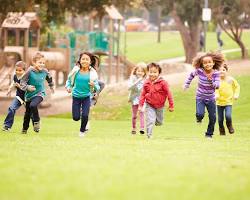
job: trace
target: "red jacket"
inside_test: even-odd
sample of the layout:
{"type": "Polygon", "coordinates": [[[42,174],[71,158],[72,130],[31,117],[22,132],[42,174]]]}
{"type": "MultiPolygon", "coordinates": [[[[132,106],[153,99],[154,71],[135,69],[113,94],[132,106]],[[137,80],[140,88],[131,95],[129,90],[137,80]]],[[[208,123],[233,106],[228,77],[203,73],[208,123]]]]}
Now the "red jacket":
{"type": "Polygon", "coordinates": [[[139,106],[143,106],[143,105],[146,100],[146,103],[150,104],[153,108],[162,108],[164,105],[167,97],[168,99],[170,108],[174,108],[174,104],[172,95],[169,89],[168,83],[161,77],[159,78],[153,82],[151,80],[147,79],[144,84],[143,87],[140,98],[139,106]]]}

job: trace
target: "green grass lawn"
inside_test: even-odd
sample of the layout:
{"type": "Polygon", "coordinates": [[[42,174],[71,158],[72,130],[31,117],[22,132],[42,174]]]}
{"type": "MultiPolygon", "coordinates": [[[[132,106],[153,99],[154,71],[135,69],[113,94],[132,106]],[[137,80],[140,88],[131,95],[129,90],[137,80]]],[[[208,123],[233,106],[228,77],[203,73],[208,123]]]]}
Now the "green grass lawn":
{"type": "MultiPolygon", "coordinates": [[[[117,97],[103,94],[98,105],[92,110],[91,131],[83,138],[78,137],[79,123],[75,122],[68,118],[42,118],[42,128],[41,133],[37,134],[30,130],[27,135],[19,134],[23,118],[17,117],[11,133],[0,133],[0,199],[22,200],[67,199],[105,199],[110,200],[141,199],[146,200],[157,199],[224,200],[248,200],[250,191],[250,122],[249,103],[250,93],[248,89],[250,82],[249,76],[236,76],[241,86],[241,94],[240,98],[233,108],[234,125],[236,130],[236,134],[223,137],[218,135],[217,125],[213,140],[204,138],[204,133],[207,123],[206,118],[201,126],[194,123],[195,106],[194,95],[195,83],[188,92],[183,93],[179,87],[172,88],[175,99],[175,113],[165,113],[164,126],[154,128],[154,138],[149,140],[144,136],[130,134],[130,115],[129,106],[126,100],[128,95],[122,94],[117,97]],[[111,113],[106,120],[100,120],[101,118],[105,119],[105,113],[111,113]],[[108,107],[112,102],[117,102],[115,107],[108,107]],[[100,101],[110,101],[106,105],[100,101]]],[[[0,120],[3,121],[3,115],[0,120]]]]}
{"type": "MultiPolygon", "coordinates": [[[[161,43],[157,43],[157,32],[128,32],[127,35],[126,54],[129,60],[134,62],[138,62],[145,61],[143,62],[158,61],[164,59],[182,56],[184,56],[184,51],[182,43],[179,32],[162,32],[162,39],[161,43]]],[[[207,51],[212,50],[217,50],[218,46],[215,32],[207,32],[207,51]]],[[[230,38],[223,32],[221,37],[224,43],[223,49],[230,49],[239,48],[239,46],[230,38]]],[[[247,48],[250,48],[250,32],[246,30],[243,34],[243,41],[246,45],[247,48]]],[[[241,58],[239,53],[229,53],[229,59],[241,58]]],[[[124,54],[124,35],[122,35],[121,50],[124,54]]]]}

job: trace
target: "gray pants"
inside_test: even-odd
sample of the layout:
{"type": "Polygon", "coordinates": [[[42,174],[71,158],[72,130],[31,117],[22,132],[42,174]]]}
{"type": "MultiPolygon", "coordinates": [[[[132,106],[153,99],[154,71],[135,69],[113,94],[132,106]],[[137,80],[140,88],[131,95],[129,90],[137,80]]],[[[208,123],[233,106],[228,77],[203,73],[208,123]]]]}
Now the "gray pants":
{"type": "Polygon", "coordinates": [[[148,104],[146,102],[146,123],[147,135],[150,136],[152,135],[152,133],[154,125],[158,126],[162,125],[163,121],[163,111],[164,107],[160,108],[157,109],[152,107],[148,104]]]}

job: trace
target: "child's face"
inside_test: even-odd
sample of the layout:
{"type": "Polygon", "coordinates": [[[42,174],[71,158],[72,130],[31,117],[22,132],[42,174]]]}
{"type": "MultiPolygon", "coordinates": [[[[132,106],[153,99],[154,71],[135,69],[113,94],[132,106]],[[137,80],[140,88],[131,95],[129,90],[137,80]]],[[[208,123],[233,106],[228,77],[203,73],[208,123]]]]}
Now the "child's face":
{"type": "Polygon", "coordinates": [[[87,68],[90,66],[91,60],[89,56],[85,54],[83,54],[80,60],[80,63],[82,67],[87,68]]]}
{"type": "Polygon", "coordinates": [[[208,56],[206,58],[205,56],[202,60],[202,63],[203,67],[205,70],[206,71],[211,71],[212,70],[215,63],[214,62],[212,58],[213,57],[208,56]]]}
{"type": "Polygon", "coordinates": [[[150,67],[149,70],[148,75],[150,80],[152,81],[156,80],[159,76],[160,72],[159,74],[159,69],[155,67],[150,67]]]}
{"type": "Polygon", "coordinates": [[[145,74],[144,70],[140,67],[138,67],[136,71],[136,73],[135,73],[138,78],[142,78],[145,74]]]}
{"type": "Polygon", "coordinates": [[[42,58],[38,59],[35,63],[35,68],[39,71],[41,71],[45,66],[45,58],[42,58]]]}
{"type": "Polygon", "coordinates": [[[226,67],[225,69],[222,65],[222,67],[220,67],[220,75],[223,79],[225,77],[227,72],[226,67]]]}
{"type": "Polygon", "coordinates": [[[22,67],[16,66],[16,70],[15,68],[16,74],[18,76],[22,76],[25,71],[24,70],[22,67]]]}

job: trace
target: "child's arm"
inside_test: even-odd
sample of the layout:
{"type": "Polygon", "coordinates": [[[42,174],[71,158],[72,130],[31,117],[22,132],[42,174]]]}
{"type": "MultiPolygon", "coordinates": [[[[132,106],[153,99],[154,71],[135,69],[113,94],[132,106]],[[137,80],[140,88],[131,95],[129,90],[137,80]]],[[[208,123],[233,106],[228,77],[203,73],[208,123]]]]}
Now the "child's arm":
{"type": "Polygon", "coordinates": [[[208,79],[208,80],[213,86],[215,89],[218,89],[220,85],[220,73],[219,72],[215,72],[214,74],[214,78],[210,79],[212,80],[208,79]]]}
{"type": "Polygon", "coordinates": [[[102,81],[98,80],[98,84],[100,87],[99,91],[97,92],[99,93],[104,89],[105,85],[106,84],[102,81]]]}
{"type": "Polygon", "coordinates": [[[183,87],[184,90],[188,89],[193,79],[197,74],[197,70],[196,70],[192,72],[191,72],[189,76],[186,80],[183,87]]]}
{"type": "Polygon", "coordinates": [[[146,91],[145,86],[144,84],[142,90],[139,101],[139,106],[138,110],[141,111],[145,102],[146,97],[145,99],[146,91]]]}
{"type": "Polygon", "coordinates": [[[240,86],[238,82],[233,78],[233,85],[234,95],[234,99],[238,99],[240,92],[240,86]]]}
{"type": "Polygon", "coordinates": [[[72,88],[71,85],[71,80],[69,77],[66,82],[65,87],[68,93],[71,93],[72,88]]]}
{"type": "Polygon", "coordinates": [[[20,80],[20,89],[24,91],[29,91],[31,92],[36,90],[35,86],[31,85],[28,85],[29,78],[30,74],[31,69],[32,70],[31,68],[27,70],[20,80]]]}
{"type": "Polygon", "coordinates": [[[47,75],[46,76],[46,81],[47,81],[50,88],[53,94],[54,92],[54,84],[53,79],[48,70],[46,70],[47,75]]]}
{"type": "Polygon", "coordinates": [[[163,85],[163,89],[166,93],[168,99],[169,105],[168,111],[169,110],[171,112],[175,111],[174,110],[174,103],[172,94],[169,88],[169,86],[167,82],[165,80],[165,84],[163,85]]]}
{"type": "Polygon", "coordinates": [[[91,88],[91,91],[96,91],[97,93],[100,89],[100,85],[98,84],[98,80],[93,80],[95,81],[90,81],[89,84],[91,88]]]}
{"type": "Polygon", "coordinates": [[[219,93],[219,89],[216,89],[215,92],[215,99],[217,100],[219,98],[220,94],[219,93]]]}
{"type": "Polygon", "coordinates": [[[128,90],[131,90],[136,87],[136,85],[143,79],[141,78],[136,79],[132,76],[133,77],[130,77],[128,85],[128,90]]]}

